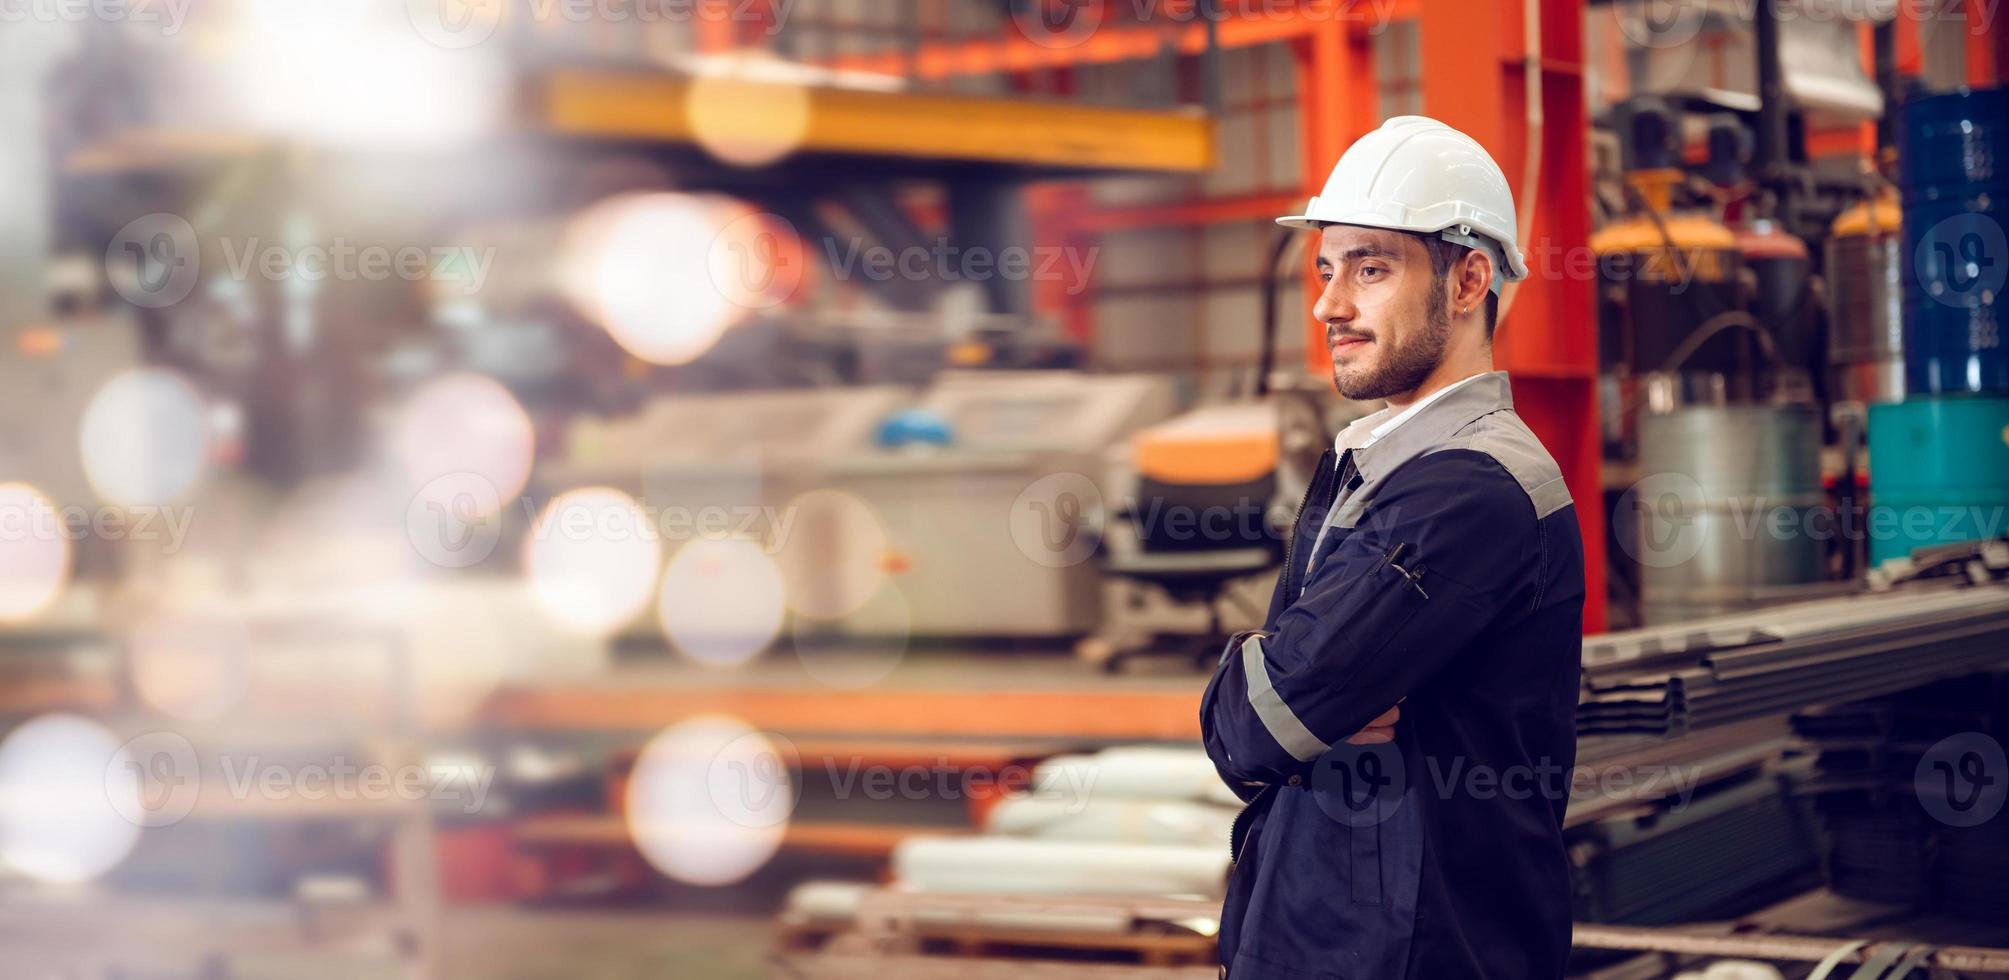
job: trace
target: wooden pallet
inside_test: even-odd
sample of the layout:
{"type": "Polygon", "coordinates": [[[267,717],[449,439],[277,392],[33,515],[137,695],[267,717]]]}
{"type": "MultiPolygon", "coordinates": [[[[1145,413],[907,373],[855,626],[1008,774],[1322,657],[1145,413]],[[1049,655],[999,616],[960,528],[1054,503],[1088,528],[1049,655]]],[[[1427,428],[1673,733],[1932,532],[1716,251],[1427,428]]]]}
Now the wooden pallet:
{"type": "Polygon", "coordinates": [[[852,929],[827,938],[818,949],[812,930],[784,930],[787,971],[782,976],[872,977],[883,980],[895,977],[1102,976],[1184,978],[1214,976],[1219,908],[1216,902],[1154,899],[955,895],[912,893],[892,890],[871,891],[862,900],[852,929]],[[987,973],[994,966],[1005,972],[987,973]]]}

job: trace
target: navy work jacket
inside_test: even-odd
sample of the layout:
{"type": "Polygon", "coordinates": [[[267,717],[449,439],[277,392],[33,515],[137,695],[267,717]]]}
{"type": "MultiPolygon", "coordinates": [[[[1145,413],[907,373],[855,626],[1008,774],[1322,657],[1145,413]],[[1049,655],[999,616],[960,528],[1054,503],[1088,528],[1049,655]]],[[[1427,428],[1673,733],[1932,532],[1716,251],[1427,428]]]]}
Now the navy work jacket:
{"type": "Polygon", "coordinates": [[[1571,899],[1562,825],[1572,767],[1585,590],[1582,543],[1573,506],[1557,465],[1513,410],[1507,375],[1494,371],[1449,391],[1367,446],[1323,459],[1298,515],[1265,627],[1233,639],[1205,693],[1201,713],[1205,747],[1224,780],[1248,803],[1231,842],[1236,855],[1220,926],[1221,961],[1232,980],[1546,980],[1563,976],[1570,943],[1571,899]],[[1393,743],[1352,747],[1345,739],[1400,702],[1393,743]]]}

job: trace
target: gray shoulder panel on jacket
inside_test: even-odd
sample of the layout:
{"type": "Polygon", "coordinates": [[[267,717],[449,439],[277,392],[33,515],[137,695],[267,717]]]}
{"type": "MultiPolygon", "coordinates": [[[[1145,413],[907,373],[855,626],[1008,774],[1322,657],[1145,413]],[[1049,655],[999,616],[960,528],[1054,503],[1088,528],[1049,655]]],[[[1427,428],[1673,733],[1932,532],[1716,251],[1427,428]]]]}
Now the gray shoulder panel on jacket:
{"type": "Polygon", "coordinates": [[[1572,498],[1557,463],[1527,425],[1510,409],[1485,414],[1456,433],[1453,438],[1432,450],[1467,449],[1483,453],[1498,461],[1520,485],[1531,501],[1538,519],[1545,518],[1571,504],[1572,498]]]}

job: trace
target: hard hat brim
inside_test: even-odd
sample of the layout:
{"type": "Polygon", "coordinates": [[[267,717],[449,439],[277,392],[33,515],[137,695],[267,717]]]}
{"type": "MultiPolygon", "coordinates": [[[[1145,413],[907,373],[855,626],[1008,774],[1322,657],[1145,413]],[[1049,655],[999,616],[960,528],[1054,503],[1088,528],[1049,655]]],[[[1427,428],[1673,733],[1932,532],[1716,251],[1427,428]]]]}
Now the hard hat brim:
{"type": "MultiPolygon", "coordinates": [[[[1443,228],[1411,228],[1370,220],[1348,221],[1314,217],[1307,214],[1281,217],[1274,219],[1276,224],[1283,227],[1305,230],[1319,230],[1332,225],[1346,225],[1415,234],[1434,234],[1443,228]]],[[[1503,279],[1508,282],[1520,281],[1529,277],[1529,271],[1524,258],[1517,248],[1506,252],[1505,259],[1506,269],[1502,270],[1503,279]]]]}

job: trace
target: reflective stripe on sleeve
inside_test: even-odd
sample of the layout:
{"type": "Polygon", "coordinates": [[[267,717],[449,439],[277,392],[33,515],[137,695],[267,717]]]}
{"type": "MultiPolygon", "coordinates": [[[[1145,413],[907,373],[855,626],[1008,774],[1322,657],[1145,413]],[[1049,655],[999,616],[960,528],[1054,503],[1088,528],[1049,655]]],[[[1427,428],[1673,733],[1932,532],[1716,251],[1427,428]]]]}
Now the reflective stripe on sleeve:
{"type": "Polygon", "coordinates": [[[1245,673],[1250,704],[1270,735],[1293,757],[1302,762],[1312,762],[1331,747],[1313,735],[1276,693],[1267,670],[1259,636],[1251,635],[1242,643],[1242,665],[1245,673]]]}

